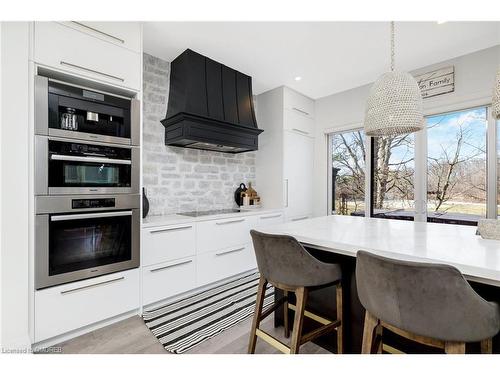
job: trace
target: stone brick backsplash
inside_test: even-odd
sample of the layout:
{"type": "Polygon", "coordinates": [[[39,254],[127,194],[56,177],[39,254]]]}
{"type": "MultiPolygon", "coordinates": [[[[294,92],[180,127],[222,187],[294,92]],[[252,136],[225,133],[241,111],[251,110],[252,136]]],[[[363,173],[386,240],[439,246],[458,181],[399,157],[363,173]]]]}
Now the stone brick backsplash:
{"type": "Polygon", "coordinates": [[[143,59],[143,182],[150,204],[150,210],[149,215],[159,215],[198,210],[225,209],[235,207],[233,191],[242,183],[255,182],[255,152],[250,152],[236,155],[216,152],[164,146],[164,128],[160,121],[165,117],[167,106],[169,87],[170,63],[150,55],[144,53],[143,59]]]}

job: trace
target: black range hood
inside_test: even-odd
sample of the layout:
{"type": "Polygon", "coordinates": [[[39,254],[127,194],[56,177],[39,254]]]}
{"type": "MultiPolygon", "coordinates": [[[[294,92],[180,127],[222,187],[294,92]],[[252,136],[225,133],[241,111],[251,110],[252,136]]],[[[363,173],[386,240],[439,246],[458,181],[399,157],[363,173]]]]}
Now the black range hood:
{"type": "Polygon", "coordinates": [[[188,48],[171,63],[170,86],[168,105],[166,118],[161,121],[165,128],[165,144],[168,145],[232,153],[237,153],[258,150],[258,136],[263,130],[257,128],[254,109],[251,77],[237,71],[193,51],[188,48]]]}

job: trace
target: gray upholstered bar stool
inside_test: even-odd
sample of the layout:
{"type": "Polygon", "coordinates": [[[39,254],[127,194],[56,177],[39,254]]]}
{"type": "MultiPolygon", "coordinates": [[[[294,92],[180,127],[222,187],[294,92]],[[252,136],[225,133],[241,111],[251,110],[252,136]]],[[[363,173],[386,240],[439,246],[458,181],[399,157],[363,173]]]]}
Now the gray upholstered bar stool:
{"type": "MultiPolygon", "coordinates": [[[[500,309],[496,303],[486,301],[475,292],[460,272],[454,267],[447,265],[394,260],[363,251],[357,251],[356,278],[359,299],[366,310],[362,348],[363,353],[381,352],[387,347],[382,345],[382,330],[387,329],[408,339],[427,345],[443,349],[447,353],[465,353],[465,342],[481,342],[481,353],[492,353],[492,337],[496,335],[500,328],[500,309]]],[[[393,350],[388,346],[388,352],[399,352],[393,350]]]]}
{"type": "Polygon", "coordinates": [[[257,337],[259,337],[283,353],[297,354],[301,345],[322,335],[336,330],[338,353],[342,353],[342,298],[341,271],[339,265],[321,262],[308,253],[296,239],[290,236],[266,234],[252,230],[251,234],[259,270],[260,276],[255,312],[250,337],[248,352],[254,354],[257,337]],[[337,316],[335,322],[305,310],[307,297],[310,290],[336,285],[336,296],[337,316]],[[289,337],[288,309],[293,309],[295,313],[290,347],[259,328],[260,322],[283,304],[284,306],[285,337],[289,337]],[[277,301],[263,313],[262,310],[266,287],[268,283],[284,291],[284,297],[277,301]],[[304,316],[312,319],[322,324],[322,326],[305,335],[301,335],[304,316]],[[290,305],[288,297],[289,291],[296,294],[296,305],[290,305]]]}

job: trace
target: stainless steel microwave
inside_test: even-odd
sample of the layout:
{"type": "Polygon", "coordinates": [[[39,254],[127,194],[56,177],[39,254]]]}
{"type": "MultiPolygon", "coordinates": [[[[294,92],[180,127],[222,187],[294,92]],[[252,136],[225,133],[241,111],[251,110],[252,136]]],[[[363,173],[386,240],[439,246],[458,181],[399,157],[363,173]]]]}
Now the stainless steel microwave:
{"type": "Polygon", "coordinates": [[[54,80],[37,74],[35,78],[35,134],[45,136],[51,136],[91,141],[139,146],[140,142],[140,102],[136,99],[124,97],[54,80]]]}
{"type": "Polygon", "coordinates": [[[102,195],[100,196],[85,196],[55,197],[41,196],[36,198],[35,237],[35,288],[39,289],[138,267],[140,263],[140,195],[102,195]]]}
{"type": "Polygon", "coordinates": [[[101,194],[139,194],[140,148],[134,146],[116,145],[87,141],[79,141],[53,137],[35,136],[35,195],[101,194]]]}

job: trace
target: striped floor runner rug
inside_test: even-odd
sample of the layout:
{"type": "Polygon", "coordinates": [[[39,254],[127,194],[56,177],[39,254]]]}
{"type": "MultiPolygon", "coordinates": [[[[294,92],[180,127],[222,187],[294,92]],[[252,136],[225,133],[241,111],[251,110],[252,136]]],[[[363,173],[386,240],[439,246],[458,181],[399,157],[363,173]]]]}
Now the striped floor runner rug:
{"type": "MultiPolygon", "coordinates": [[[[249,317],[253,315],[255,306],[259,277],[258,272],[219,286],[203,291],[169,304],[153,309],[144,311],[143,316],[146,325],[157,338],[167,351],[180,354],[223,332],[249,317]]],[[[265,307],[273,303],[274,296],[274,287],[268,287],[264,303],[265,307]]]]}

